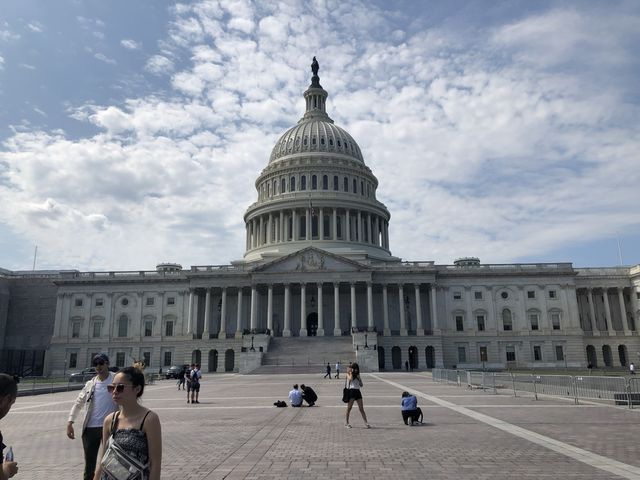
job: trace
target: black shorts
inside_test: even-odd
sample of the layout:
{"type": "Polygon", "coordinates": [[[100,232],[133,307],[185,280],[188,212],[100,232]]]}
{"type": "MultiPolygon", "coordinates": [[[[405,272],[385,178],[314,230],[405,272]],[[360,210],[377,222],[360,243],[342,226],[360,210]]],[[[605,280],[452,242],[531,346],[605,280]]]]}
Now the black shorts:
{"type": "Polygon", "coordinates": [[[200,388],[200,383],[198,382],[191,382],[190,387],[189,386],[190,391],[199,392],[200,388]]]}
{"type": "Polygon", "coordinates": [[[350,388],[349,391],[349,400],[357,400],[362,399],[362,395],[361,394],[360,389],[354,389],[350,388]]]}

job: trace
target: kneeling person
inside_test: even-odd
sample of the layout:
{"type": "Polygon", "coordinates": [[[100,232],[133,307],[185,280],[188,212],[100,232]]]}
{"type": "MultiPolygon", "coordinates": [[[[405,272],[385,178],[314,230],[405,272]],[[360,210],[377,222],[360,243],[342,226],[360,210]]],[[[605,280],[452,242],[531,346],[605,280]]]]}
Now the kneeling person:
{"type": "Polygon", "coordinates": [[[303,384],[301,386],[303,400],[307,402],[309,407],[314,406],[318,398],[316,392],[310,387],[303,384]]]}
{"type": "Polygon", "coordinates": [[[401,407],[401,411],[403,419],[405,425],[414,425],[414,421],[421,424],[423,419],[423,414],[421,408],[417,406],[417,398],[413,395],[408,392],[404,391],[402,394],[401,407]]]}

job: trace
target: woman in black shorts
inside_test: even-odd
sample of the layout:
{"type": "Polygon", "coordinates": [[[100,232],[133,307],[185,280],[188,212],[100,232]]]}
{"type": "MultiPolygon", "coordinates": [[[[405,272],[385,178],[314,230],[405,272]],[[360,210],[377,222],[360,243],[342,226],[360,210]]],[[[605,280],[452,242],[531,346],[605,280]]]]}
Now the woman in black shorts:
{"type": "Polygon", "coordinates": [[[360,376],[359,367],[357,363],[353,363],[347,370],[346,383],[347,381],[347,387],[349,391],[349,400],[347,404],[346,417],[346,427],[351,428],[349,421],[350,414],[354,401],[357,402],[359,410],[367,428],[371,428],[368,422],[365,411],[364,412],[361,390],[363,383],[360,376]]]}

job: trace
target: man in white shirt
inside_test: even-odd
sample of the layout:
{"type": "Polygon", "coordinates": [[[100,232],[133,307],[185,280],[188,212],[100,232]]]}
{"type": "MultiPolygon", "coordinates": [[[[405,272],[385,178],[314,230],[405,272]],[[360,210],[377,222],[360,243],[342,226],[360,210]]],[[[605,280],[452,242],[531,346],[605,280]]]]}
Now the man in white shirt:
{"type": "Polygon", "coordinates": [[[289,393],[288,398],[290,402],[292,407],[300,407],[302,406],[303,396],[302,398],[302,393],[298,388],[298,384],[294,384],[292,389],[289,393]]]}
{"type": "Polygon", "coordinates": [[[99,353],[93,359],[92,365],[96,368],[97,375],[86,383],[80,392],[71,409],[68,420],[67,429],[67,437],[75,440],[74,422],[83,407],[87,407],[82,428],[82,438],[85,460],[84,480],[91,480],[94,476],[98,452],[102,438],[102,428],[105,417],[119,408],[113,400],[111,393],[107,391],[107,386],[112,383],[115,374],[109,371],[109,357],[104,353],[99,353]]]}

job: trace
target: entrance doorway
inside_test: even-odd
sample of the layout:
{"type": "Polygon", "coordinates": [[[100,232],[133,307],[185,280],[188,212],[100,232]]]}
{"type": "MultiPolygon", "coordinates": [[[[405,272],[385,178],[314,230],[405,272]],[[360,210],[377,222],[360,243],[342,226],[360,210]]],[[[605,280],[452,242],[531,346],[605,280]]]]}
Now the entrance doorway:
{"type": "Polygon", "coordinates": [[[311,312],[307,317],[308,336],[315,336],[317,335],[318,323],[318,316],[316,312],[311,312]]]}
{"type": "Polygon", "coordinates": [[[408,350],[408,358],[410,370],[412,371],[418,367],[418,352],[417,347],[413,346],[411,346],[408,350]]]}

